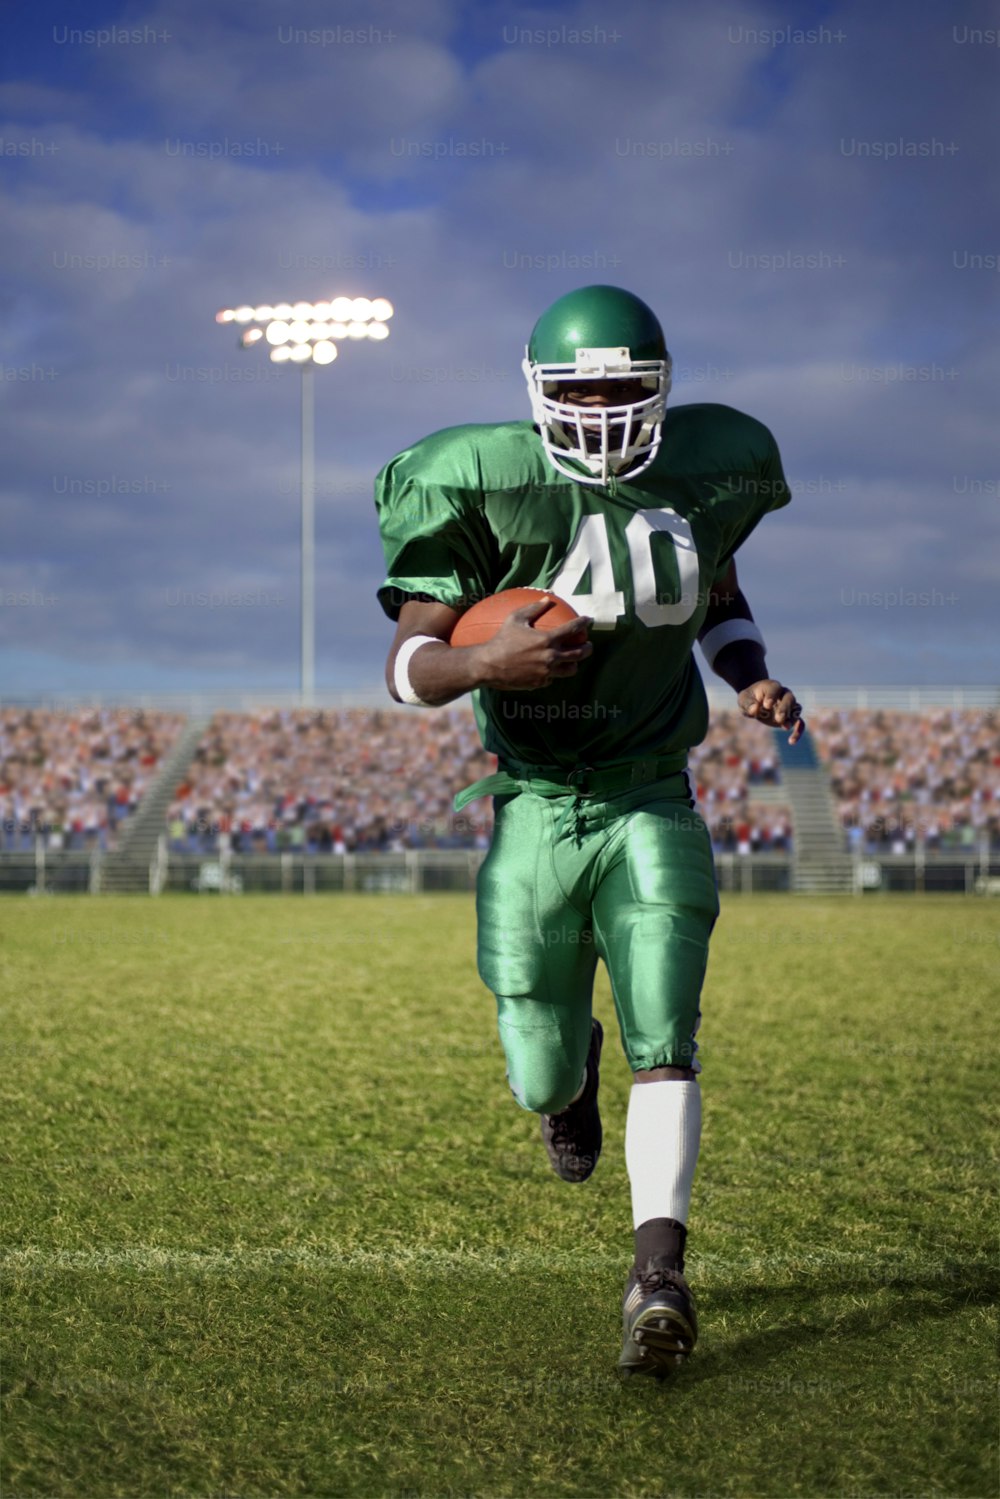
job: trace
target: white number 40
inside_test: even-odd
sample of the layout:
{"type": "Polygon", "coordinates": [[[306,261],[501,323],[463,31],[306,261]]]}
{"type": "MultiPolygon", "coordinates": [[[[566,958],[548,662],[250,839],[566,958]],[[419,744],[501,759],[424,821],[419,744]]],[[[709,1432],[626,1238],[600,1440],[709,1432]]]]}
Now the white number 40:
{"type": "MultiPolygon", "coordinates": [[[[669,508],[636,511],[625,528],[637,616],[644,625],[653,628],[666,625],[682,625],[693,615],[698,599],[698,558],[689,522],[669,508]],[[677,603],[658,603],[651,539],[656,532],[669,534],[676,553],[681,593],[677,603]]],[[[626,612],[624,593],[616,588],[605,517],[600,514],[584,515],[561,569],[549,590],[572,605],[578,612],[593,617],[594,629],[611,629],[626,612]],[[590,571],[590,592],[575,592],[589,567],[590,571]]]]}

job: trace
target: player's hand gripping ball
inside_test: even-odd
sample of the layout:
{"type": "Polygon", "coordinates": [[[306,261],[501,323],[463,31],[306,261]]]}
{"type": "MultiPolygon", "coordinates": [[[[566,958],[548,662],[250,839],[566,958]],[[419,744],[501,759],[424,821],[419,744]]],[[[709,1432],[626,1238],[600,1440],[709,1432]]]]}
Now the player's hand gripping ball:
{"type": "Polygon", "coordinates": [[[516,610],[538,602],[547,597],[553,599],[550,607],[531,621],[531,628],[550,630],[580,617],[568,603],[541,589],[523,587],[508,589],[479,601],[460,616],[450,637],[450,645],[464,647],[486,643],[493,638],[509,615],[516,610]]]}

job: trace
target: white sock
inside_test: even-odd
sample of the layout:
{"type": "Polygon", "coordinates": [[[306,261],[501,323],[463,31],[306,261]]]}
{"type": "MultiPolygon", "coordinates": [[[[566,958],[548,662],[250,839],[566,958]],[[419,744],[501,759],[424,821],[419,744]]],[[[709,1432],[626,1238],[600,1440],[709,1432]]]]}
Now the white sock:
{"type": "Polygon", "coordinates": [[[697,1081],[663,1080],[632,1085],[628,1107],[625,1144],[626,1163],[631,1187],[634,1228],[653,1218],[668,1217],[686,1225],[701,1133],[701,1094],[697,1081]]]}
{"type": "Polygon", "coordinates": [[[570,1102],[572,1104],[580,1099],[586,1087],[588,1074],[586,1065],[585,1065],[580,1086],[570,1102]]]}

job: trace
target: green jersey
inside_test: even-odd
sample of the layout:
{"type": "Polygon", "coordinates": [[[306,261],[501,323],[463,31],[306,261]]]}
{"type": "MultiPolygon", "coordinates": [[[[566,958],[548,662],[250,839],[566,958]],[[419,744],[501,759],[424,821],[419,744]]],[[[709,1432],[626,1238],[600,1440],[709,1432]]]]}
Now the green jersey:
{"type": "Polygon", "coordinates": [[[692,648],[704,619],[711,587],[763,515],[790,499],[775,441],[765,425],[723,404],[693,404],[667,409],[657,459],[633,481],[611,481],[607,487],[578,483],[556,472],[547,459],[537,431],[529,421],[460,426],[434,433],[389,461],[376,480],[376,502],[388,575],[378,598],[393,620],[408,599],[433,599],[461,612],[488,595],[518,586],[547,589],[592,618],[593,653],[574,674],[533,692],[480,690],[472,695],[484,745],[504,763],[567,768],[585,764],[598,768],[685,751],[703,739],[708,725],[707,700],[692,648]]]}

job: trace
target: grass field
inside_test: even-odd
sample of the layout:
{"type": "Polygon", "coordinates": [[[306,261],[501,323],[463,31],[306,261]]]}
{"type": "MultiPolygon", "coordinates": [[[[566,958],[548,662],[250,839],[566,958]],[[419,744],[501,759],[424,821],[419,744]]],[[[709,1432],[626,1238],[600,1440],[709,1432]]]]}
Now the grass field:
{"type": "MultiPolygon", "coordinates": [[[[994,904],[957,898],[729,899],[716,933],[703,1006],[705,1133],[692,1213],[689,1270],[704,1330],[695,1358],[670,1386],[617,1383],[620,1300],[633,1245],[622,1137],[630,1077],[611,1029],[602,1075],[605,1153],[591,1182],[570,1188],[551,1174],[532,1118],[507,1093],[491,1000],[475,976],[472,902],[468,897],[8,899],[0,908],[4,997],[3,1496],[330,1496],[991,1495],[997,1492],[997,1377],[994,1342],[997,1051],[1000,925],[994,904]]],[[[602,976],[595,1010],[613,1028],[613,1008],[602,976]]]]}

